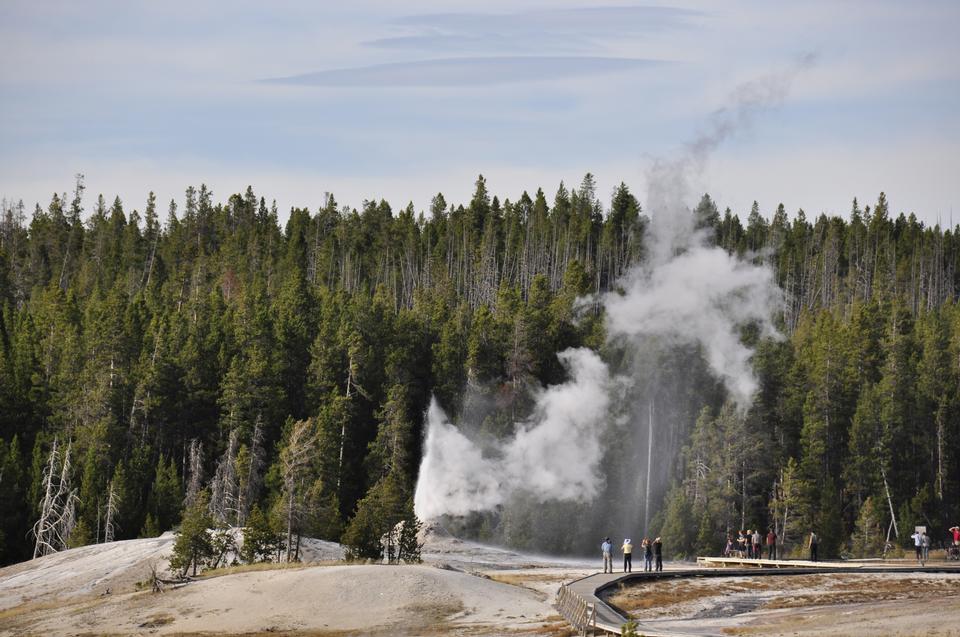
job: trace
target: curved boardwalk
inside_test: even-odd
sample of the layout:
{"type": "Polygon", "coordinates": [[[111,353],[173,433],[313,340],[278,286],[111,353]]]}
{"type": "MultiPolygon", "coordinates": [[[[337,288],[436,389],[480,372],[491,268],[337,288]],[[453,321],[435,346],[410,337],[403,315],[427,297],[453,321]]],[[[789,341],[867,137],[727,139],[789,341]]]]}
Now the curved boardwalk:
{"type": "MultiPolygon", "coordinates": [[[[568,603],[560,608],[561,614],[583,633],[600,631],[610,634],[621,635],[621,626],[630,619],[602,600],[601,595],[607,590],[629,582],[664,579],[721,577],[803,575],[826,573],[960,573],[960,568],[945,565],[909,566],[871,566],[860,564],[797,562],[803,566],[790,566],[782,562],[775,564],[776,568],[756,568],[767,564],[757,564],[768,560],[743,560],[751,568],[695,568],[650,572],[595,574],[562,585],[557,598],[577,599],[588,612],[591,621],[589,625],[582,625],[583,613],[574,619],[564,611],[572,605],[568,603]]],[[[636,622],[636,633],[651,637],[678,637],[686,633],[670,631],[636,622]]]]}

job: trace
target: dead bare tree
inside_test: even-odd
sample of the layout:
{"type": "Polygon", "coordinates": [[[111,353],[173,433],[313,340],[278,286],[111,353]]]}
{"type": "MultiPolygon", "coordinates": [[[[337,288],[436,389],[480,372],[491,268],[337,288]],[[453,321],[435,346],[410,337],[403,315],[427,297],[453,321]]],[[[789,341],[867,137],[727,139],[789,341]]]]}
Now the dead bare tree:
{"type": "Polygon", "coordinates": [[[239,484],[237,510],[238,510],[237,525],[243,526],[249,514],[252,505],[256,500],[259,491],[262,485],[264,463],[265,465],[263,443],[262,418],[258,416],[254,428],[247,456],[243,466],[237,468],[240,472],[238,479],[239,484]]]}
{"type": "Polygon", "coordinates": [[[294,523],[298,521],[302,514],[302,505],[305,477],[306,472],[313,457],[316,435],[311,421],[305,420],[293,424],[286,444],[280,454],[281,469],[283,482],[287,524],[286,559],[287,563],[291,560],[292,540],[294,523]]]}
{"type": "Polygon", "coordinates": [[[202,470],[202,444],[196,439],[192,439],[187,454],[187,464],[186,468],[187,480],[187,486],[184,501],[184,509],[189,508],[194,503],[201,488],[203,479],[202,470]]]}
{"type": "Polygon", "coordinates": [[[104,534],[104,542],[114,542],[115,532],[118,526],[116,522],[120,500],[115,490],[112,480],[109,485],[108,496],[105,515],[104,534]]]}
{"type": "Polygon", "coordinates": [[[209,510],[215,521],[221,524],[228,524],[238,518],[238,495],[239,487],[236,462],[239,444],[239,436],[238,431],[234,429],[230,434],[227,448],[219,461],[211,486],[211,494],[209,510]]]}
{"type": "Polygon", "coordinates": [[[71,477],[70,442],[62,452],[58,441],[55,437],[43,476],[44,497],[40,505],[41,512],[39,518],[33,527],[32,532],[35,539],[34,558],[57,552],[66,548],[76,521],[75,514],[78,499],[76,489],[72,487],[71,477]]]}

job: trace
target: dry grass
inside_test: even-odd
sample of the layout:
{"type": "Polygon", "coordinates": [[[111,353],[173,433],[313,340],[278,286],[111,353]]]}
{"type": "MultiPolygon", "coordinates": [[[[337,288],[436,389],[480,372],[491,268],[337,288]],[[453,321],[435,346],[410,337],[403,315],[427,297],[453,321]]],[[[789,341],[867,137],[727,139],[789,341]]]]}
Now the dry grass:
{"type": "Polygon", "coordinates": [[[605,596],[608,601],[625,612],[632,614],[636,612],[662,608],[735,592],[730,585],[717,583],[709,587],[702,586],[701,580],[693,582],[677,582],[659,583],[630,586],[621,586],[615,594],[605,596]]]}
{"type": "Polygon", "coordinates": [[[0,611],[0,622],[21,617],[27,614],[49,610],[63,608],[66,604],[62,601],[50,601],[48,602],[37,602],[33,603],[29,602],[5,609],[0,611]]]}
{"type": "MultiPolygon", "coordinates": [[[[231,637],[275,637],[282,634],[286,637],[356,637],[377,634],[385,635],[389,633],[375,633],[356,631],[311,630],[295,631],[286,630],[280,631],[269,629],[265,630],[239,633],[231,633],[231,637]]],[[[171,633],[176,637],[224,637],[224,633],[220,632],[200,631],[202,632],[183,632],[171,633]]],[[[110,637],[101,633],[97,633],[98,637],[110,637]]],[[[88,634],[81,634],[76,637],[87,637],[88,634]]]]}
{"type": "Polygon", "coordinates": [[[520,634],[535,635],[546,635],[552,637],[574,637],[579,633],[565,620],[557,616],[547,618],[546,622],[540,626],[524,629],[520,634]]]}
{"type": "Polygon", "coordinates": [[[772,590],[793,590],[821,585],[825,576],[819,575],[788,577],[766,576],[753,579],[738,579],[712,578],[664,581],[622,586],[615,593],[605,596],[612,604],[629,613],[661,609],[665,610],[671,607],[719,596],[738,593],[772,590]]]}
{"type": "Polygon", "coordinates": [[[491,580],[511,585],[529,588],[527,584],[535,582],[543,583],[558,582],[564,581],[569,578],[564,574],[550,574],[510,573],[496,572],[485,575],[491,580]]]}
{"type": "Polygon", "coordinates": [[[172,616],[165,613],[156,613],[137,626],[140,628],[158,628],[173,623],[176,619],[172,616]]]}
{"type": "Polygon", "coordinates": [[[923,599],[958,595],[958,579],[881,578],[870,578],[867,582],[862,578],[845,578],[827,582],[826,591],[782,597],[777,597],[762,606],[767,609],[798,608],[831,605],[839,605],[898,600],[923,599]]]}
{"type": "Polygon", "coordinates": [[[207,570],[198,575],[197,579],[209,579],[228,575],[232,575],[241,573],[291,569],[295,570],[323,566],[345,565],[345,562],[336,560],[328,560],[330,561],[312,562],[305,563],[303,562],[269,562],[263,563],[243,564],[207,570]]]}

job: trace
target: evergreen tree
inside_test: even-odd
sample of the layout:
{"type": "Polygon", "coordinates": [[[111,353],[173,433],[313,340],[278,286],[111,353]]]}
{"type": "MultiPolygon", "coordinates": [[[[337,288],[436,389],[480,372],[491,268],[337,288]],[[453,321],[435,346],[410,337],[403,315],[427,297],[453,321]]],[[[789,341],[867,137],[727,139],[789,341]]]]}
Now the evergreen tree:
{"type": "Polygon", "coordinates": [[[205,491],[201,491],[193,505],[186,509],[173,549],[173,553],[170,560],[170,568],[184,576],[189,572],[195,577],[198,569],[203,567],[210,558],[214,556],[214,550],[209,529],[213,526],[213,520],[209,513],[209,494],[205,491]]]}

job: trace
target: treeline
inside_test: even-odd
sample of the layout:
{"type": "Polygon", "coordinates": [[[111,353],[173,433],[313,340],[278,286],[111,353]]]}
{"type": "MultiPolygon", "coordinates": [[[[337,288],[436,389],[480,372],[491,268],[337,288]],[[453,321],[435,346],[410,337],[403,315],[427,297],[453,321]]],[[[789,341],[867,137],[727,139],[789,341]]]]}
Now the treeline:
{"type": "MultiPolygon", "coordinates": [[[[173,527],[200,496],[218,524],[244,525],[254,510],[263,510],[290,547],[300,533],[347,542],[360,557],[379,549],[380,534],[411,515],[410,501],[420,460],[423,414],[432,394],[453,415],[465,409],[464,395],[486,393],[483,431],[502,436],[530,409],[530,388],[564,379],[555,353],[569,346],[603,347],[602,306],[582,309],[576,299],[612,289],[628,268],[642,260],[647,221],[636,198],[621,184],[604,207],[589,174],[576,190],[561,186],[549,204],[542,191],[509,201],[490,196],[482,176],[468,205],[450,205],[438,194],[426,215],[371,200],[358,210],[341,206],[329,195],[317,211],[294,208],[282,228],[275,208],[250,190],[217,204],[208,188],[188,189],[183,203],[171,202],[162,222],[152,193],[141,213],[101,198],[87,211],[82,180],[28,218],[23,204],[4,204],[0,236],[0,511],[0,562],[11,562],[67,546],[156,534],[173,527]]],[[[877,511],[875,526],[886,526],[887,491],[898,521],[920,514],[935,522],[957,515],[960,318],[956,305],[960,244],[955,230],[925,227],[912,216],[890,217],[883,194],[873,209],[855,206],[849,219],[788,217],[781,205],[768,222],[755,205],[745,224],[705,196],[695,211],[699,223],[725,249],[772,264],[789,301],[781,319],[787,340],[761,343],[756,365],[763,384],[755,406],[746,415],[709,403],[692,434],[663,518],[683,551],[744,522],[783,515],[790,533],[813,524],[836,527],[834,548],[847,539],[868,503],[877,511]]]]}
{"type": "MultiPolygon", "coordinates": [[[[800,213],[789,225],[781,205],[768,226],[754,209],[746,230],[729,213],[721,220],[711,211],[717,242],[732,251],[771,263],[788,302],[782,319],[787,340],[760,342],[753,364],[762,385],[749,412],[740,414],[729,404],[705,405],[691,433],[675,484],[665,499],[661,522],[676,555],[720,554],[728,531],[773,527],[788,548],[799,553],[804,537],[814,530],[822,538],[821,555],[879,555],[887,541],[905,547],[915,526],[926,525],[935,542],[943,541],[960,513],[960,308],[958,304],[958,231],[923,227],[913,216],[890,219],[883,193],[874,208],[861,209],[855,199],[849,221],[822,216],[811,226],[800,213]]],[[[699,210],[712,209],[705,198],[699,210]]]]}

